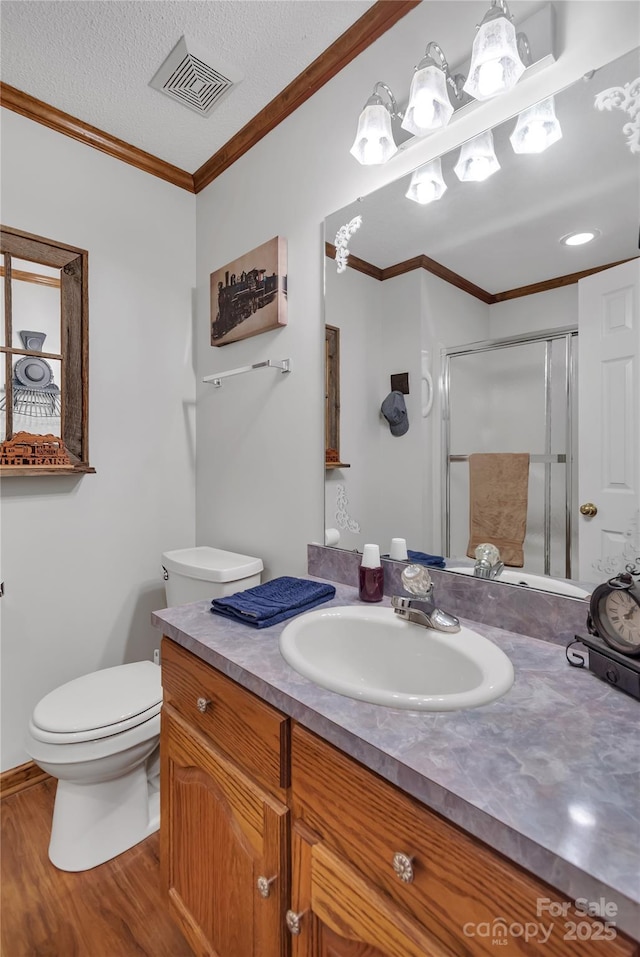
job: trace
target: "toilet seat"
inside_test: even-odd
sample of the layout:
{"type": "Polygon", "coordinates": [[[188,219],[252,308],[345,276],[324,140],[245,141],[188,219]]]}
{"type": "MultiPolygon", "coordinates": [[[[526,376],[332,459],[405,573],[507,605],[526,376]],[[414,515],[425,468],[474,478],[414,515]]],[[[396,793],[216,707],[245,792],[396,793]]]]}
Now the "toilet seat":
{"type": "Polygon", "coordinates": [[[159,714],[162,702],[161,672],[159,667],[150,661],[142,661],[106,669],[77,678],[56,689],[42,699],[34,710],[29,729],[34,738],[43,742],[59,744],[96,740],[123,732],[141,725],[159,714]]]}

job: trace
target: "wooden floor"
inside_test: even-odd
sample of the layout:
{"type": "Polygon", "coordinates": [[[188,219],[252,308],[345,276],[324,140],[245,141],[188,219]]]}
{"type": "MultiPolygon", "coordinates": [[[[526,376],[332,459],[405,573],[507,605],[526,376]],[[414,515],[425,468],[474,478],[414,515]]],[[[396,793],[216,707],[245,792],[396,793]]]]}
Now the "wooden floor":
{"type": "Polygon", "coordinates": [[[115,859],[89,871],[73,873],[59,871],[49,862],[47,851],[56,782],[51,779],[5,799],[0,802],[1,830],[0,940],[2,957],[194,957],[181,934],[169,919],[159,882],[158,835],[153,836],[115,859]]]}

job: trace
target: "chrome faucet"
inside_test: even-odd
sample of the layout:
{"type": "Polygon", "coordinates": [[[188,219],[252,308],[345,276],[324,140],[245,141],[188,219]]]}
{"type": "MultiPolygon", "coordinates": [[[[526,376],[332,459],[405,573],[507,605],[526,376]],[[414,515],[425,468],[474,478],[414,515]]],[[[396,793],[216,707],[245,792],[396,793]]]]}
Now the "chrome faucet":
{"type": "Polygon", "coordinates": [[[391,603],[395,614],[411,622],[443,632],[453,633],[460,631],[460,623],[458,619],[436,607],[433,595],[433,585],[431,577],[426,567],[421,565],[408,565],[403,571],[401,577],[403,588],[412,597],[392,596],[391,603]]]}
{"type": "Polygon", "coordinates": [[[475,550],[475,555],[474,576],[485,579],[495,579],[499,577],[504,568],[504,564],[500,559],[500,555],[499,551],[495,545],[488,543],[484,543],[477,546],[475,550]]]}

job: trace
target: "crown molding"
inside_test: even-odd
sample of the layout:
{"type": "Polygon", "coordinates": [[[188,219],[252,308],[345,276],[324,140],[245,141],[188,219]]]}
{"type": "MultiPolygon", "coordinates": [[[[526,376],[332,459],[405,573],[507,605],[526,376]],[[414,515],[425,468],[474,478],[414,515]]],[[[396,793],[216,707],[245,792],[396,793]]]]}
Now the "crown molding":
{"type": "Polygon", "coordinates": [[[148,173],[193,193],[198,193],[285,119],[364,50],[419,4],[422,0],[378,0],[375,4],[299,75],[259,113],[193,174],[185,171],[49,105],[5,83],[0,83],[0,103],[4,107],[148,173]]]}
{"type": "MultiPolygon", "coordinates": [[[[489,305],[552,290],[574,284],[586,277],[624,263],[631,260],[623,260],[587,269],[525,286],[519,287],[493,294],[486,291],[438,262],[423,254],[387,267],[382,268],[349,253],[347,267],[380,281],[385,281],[418,269],[422,269],[440,278],[470,295],[489,305]]],[[[325,241],[325,257],[335,260],[336,246],[325,241]]]]}
{"type": "Polygon", "coordinates": [[[315,93],[364,50],[419,4],[422,0],[379,0],[373,6],[300,74],[257,115],[194,173],[195,192],[200,192],[315,93]]]}
{"type": "MultiPolygon", "coordinates": [[[[609,263],[536,283],[529,285],[508,290],[493,295],[492,302],[497,303],[543,292],[577,283],[582,279],[597,273],[625,263],[632,260],[625,260],[609,263]]],[[[630,257],[634,259],[639,257],[630,257]]]]}
{"type": "Polygon", "coordinates": [[[51,106],[5,83],[0,83],[0,101],[2,106],[25,117],[87,145],[150,174],[169,182],[192,193],[195,192],[193,175],[109,134],[51,106]]]}

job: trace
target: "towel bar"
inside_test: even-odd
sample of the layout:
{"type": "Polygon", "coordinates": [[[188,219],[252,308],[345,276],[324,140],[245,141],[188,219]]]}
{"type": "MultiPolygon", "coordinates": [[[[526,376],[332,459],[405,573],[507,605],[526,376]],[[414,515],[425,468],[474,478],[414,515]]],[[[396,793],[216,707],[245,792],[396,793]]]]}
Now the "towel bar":
{"type": "MultiPolygon", "coordinates": [[[[557,454],[530,454],[530,463],[547,463],[554,464],[558,463],[562,464],[566,463],[566,454],[562,453],[557,454]]],[[[449,456],[449,462],[468,461],[469,456],[467,454],[461,455],[458,455],[453,454],[449,456]]]]}
{"type": "Polygon", "coordinates": [[[246,366],[215,374],[205,377],[202,381],[206,383],[210,383],[219,388],[222,384],[222,379],[252,371],[256,369],[270,367],[279,369],[283,374],[291,371],[290,359],[276,360],[269,359],[246,366]]]}

